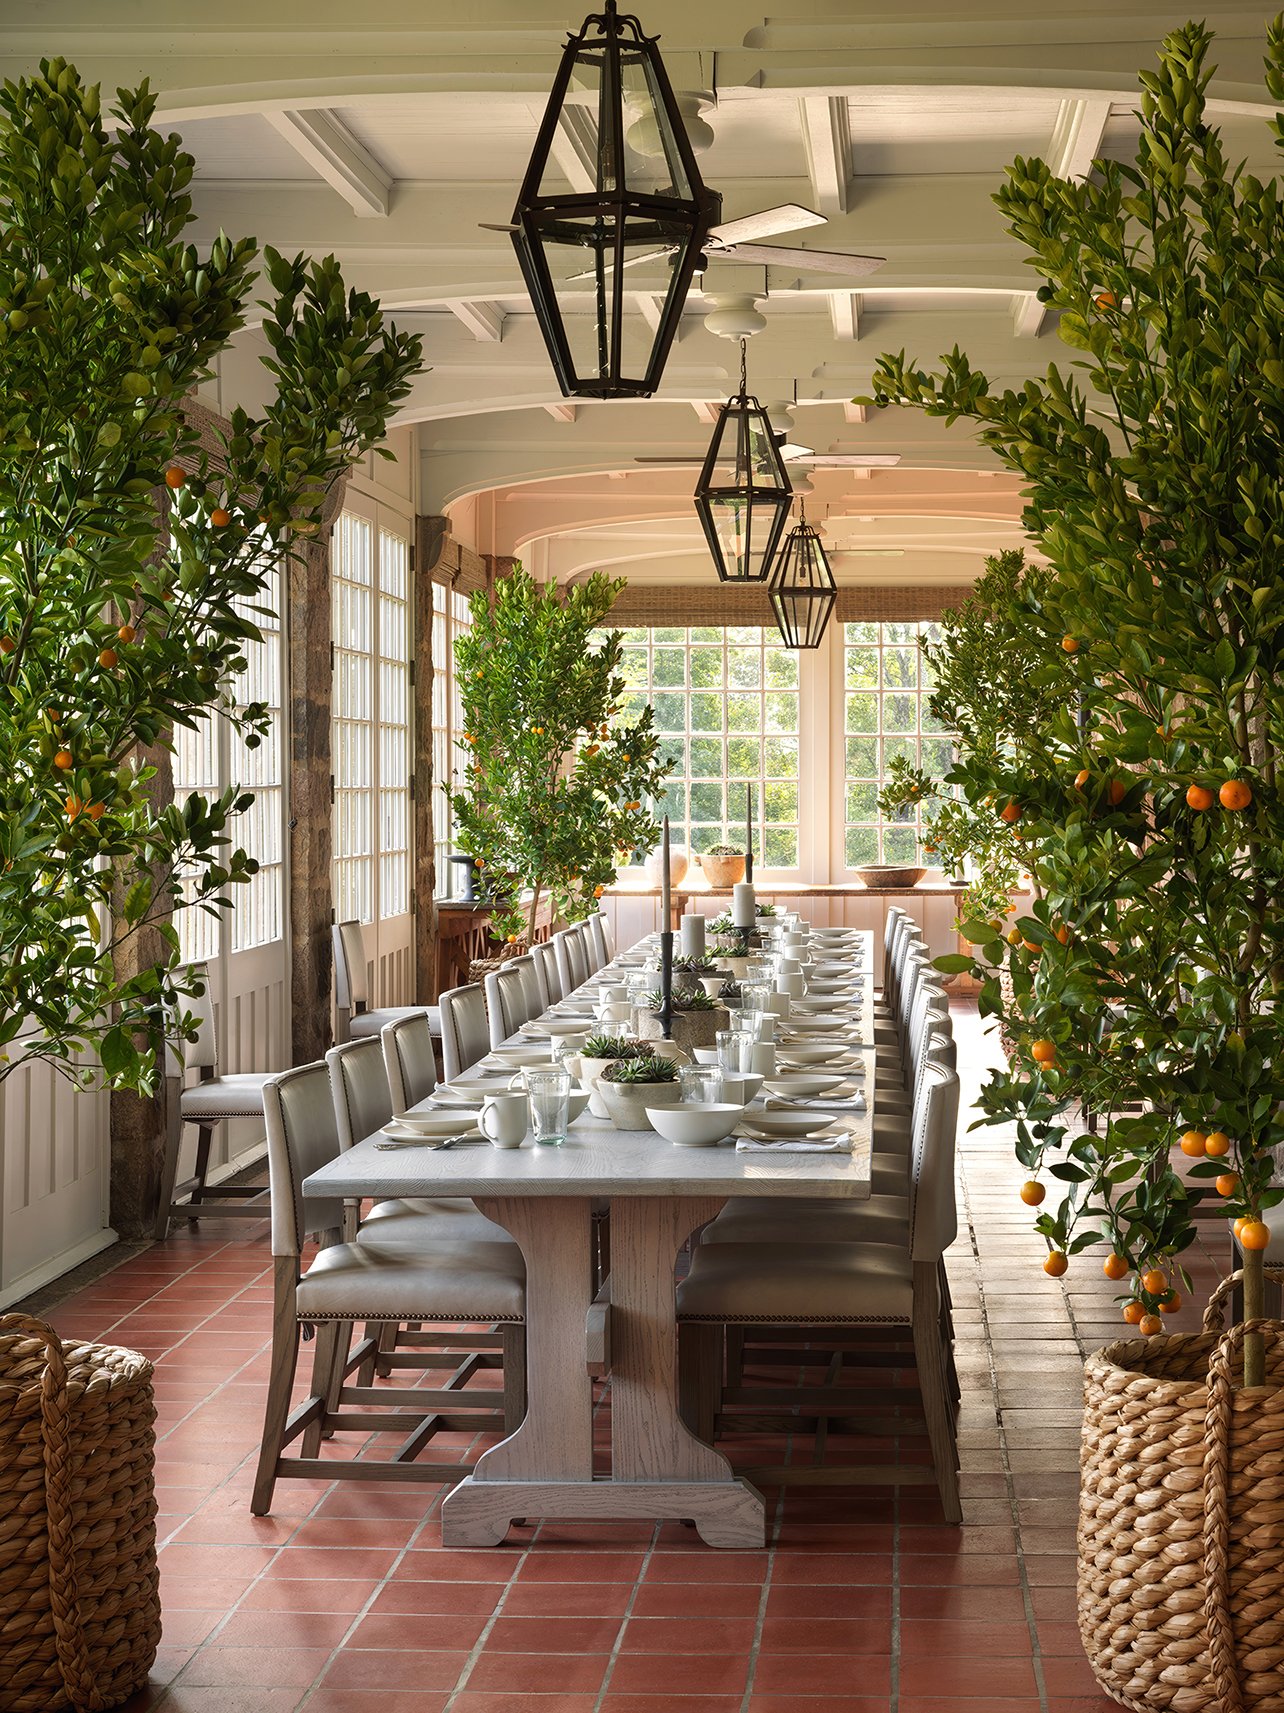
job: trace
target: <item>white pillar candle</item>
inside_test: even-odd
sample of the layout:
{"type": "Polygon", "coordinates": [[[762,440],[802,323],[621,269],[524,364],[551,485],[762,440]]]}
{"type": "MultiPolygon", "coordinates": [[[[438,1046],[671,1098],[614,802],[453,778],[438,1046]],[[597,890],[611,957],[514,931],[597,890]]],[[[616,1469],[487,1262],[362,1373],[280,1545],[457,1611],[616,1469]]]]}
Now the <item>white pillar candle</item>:
{"type": "Polygon", "coordinates": [[[754,1044],[751,1053],[750,1072],[766,1077],[775,1076],[776,1067],[776,1050],[772,1042],[754,1044]]]}
{"type": "Polygon", "coordinates": [[[801,998],[805,991],[804,976],[800,973],[786,972],[777,977],[776,986],[778,993],[788,995],[793,998],[801,998]]]}
{"type": "Polygon", "coordinates": [[[738,928],[752,928],[756,926],[756,896],[754,887],[748,883],[743,882],[734,885],[732,912],[733,925],[738,928]]]}
{"type": "Polygon", "coordinates": [[[680,947],[683,957],[699,957],[705,955],[706,947],[706,919],[704,913],[697,911],[690,911],[681,918],[680,927],[680,947]]]}

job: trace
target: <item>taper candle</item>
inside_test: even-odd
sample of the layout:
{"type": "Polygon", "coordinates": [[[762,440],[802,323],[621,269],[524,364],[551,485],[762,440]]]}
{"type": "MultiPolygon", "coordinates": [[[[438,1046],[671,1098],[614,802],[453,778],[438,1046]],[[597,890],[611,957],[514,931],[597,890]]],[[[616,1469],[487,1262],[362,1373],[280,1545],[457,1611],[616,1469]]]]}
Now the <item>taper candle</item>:
{"type": "Polygon", "coordinates": [[[746,783],[746,857],[745,878],[747,882],[752,883],[753,877],[753,836],[752,813],[752,797],[750,784],[746,783]]]}
{"type": "Polygon", "coordinates": [[[661,931],[669,931],[672,925],[671,916],[670,832],[669,819],[667,815],[663,818],[662,829],[661,931]]]}

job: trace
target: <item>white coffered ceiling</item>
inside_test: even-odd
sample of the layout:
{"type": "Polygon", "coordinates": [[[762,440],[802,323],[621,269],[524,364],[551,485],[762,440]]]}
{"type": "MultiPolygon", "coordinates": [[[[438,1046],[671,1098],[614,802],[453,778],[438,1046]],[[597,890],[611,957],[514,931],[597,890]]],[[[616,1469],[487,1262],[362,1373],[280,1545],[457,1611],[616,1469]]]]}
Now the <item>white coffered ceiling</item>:
{"type": "MultiPolygon", "coordinates": [[[[13,78],[45,55],[64,55],[109,89],[150,77],[165,117],[196,156],[197,241],[225,228],[292,251],[335,252],[353,282],[380,295],[392,315],[424,336],[425,366],[401,419],[418,427],[422,510],[451,510],[458,531],[484,551],[521,552],[542,570],[567,578],[600,566],[656,581],[711,579],[690,508],[691,469],[639,469],[635,455],[703,450],[710,405],[731,391],[739,354],[704,329],[705,297],[693,294],[657,400],[567,407],[557,391],[508,240],[478,223],[508,220],[565,31],[579,25],[586,0],[373,0],[224,0],[202,11],[149,1],[49,0],[37,7],[0,6],[0,73],[13,78]]],[[[994,379],[1016,380],[1064,354],[990,198],[1009,159],[1036,152],[1072,176],[1099,154],[1129,155],[1135,136],[1136,72],[1179,16],[1169,4],[1062,0],[1036,11],[1023,0],[906,0],[892,9],[860,0],[800,0],[772,14],[748,0],[640,0],[641,22],[658,35],[676,87],[711,92],[714,143],[700,164],[730,218],[790,200],[826,213],[829,223],[778,242],[886,255],[888,264],[854,288],[796,265],[771,269],[716,259],[702,278],[703,290],[754,292],[769,324],[750,346],[750,378],[760,398],[798,398],[794,437],[819,451],[897,451],[898,470],[816,472],[808,515],[827,519],[840,581],[958,582],[975,573],[985,552],[1019,541],[1020,495],[960,426],[950,430],[905,412],[852,410],[880,350],[905,348],[926,361],[959,342],[994,379]]],[[[1260,10],[1215,3],[1201,9],[1219,36],[1213,94],[1230,153],[1264,174],[1278,169],[1265,124],[1260,10]]],[[[218,378],[224,404],[258,394],[260,335],[248,329],[218,378]]]]}

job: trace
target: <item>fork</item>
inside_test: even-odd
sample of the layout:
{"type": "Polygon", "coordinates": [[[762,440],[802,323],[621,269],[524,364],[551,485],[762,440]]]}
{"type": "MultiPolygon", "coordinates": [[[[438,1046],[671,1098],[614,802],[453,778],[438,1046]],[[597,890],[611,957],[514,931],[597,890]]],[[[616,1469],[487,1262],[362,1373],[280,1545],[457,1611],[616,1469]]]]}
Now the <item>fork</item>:
{"type": "Polygon", "coordinates": [[[375,1142],[374,1147],[379,1150],[389,1150],[418,1147],[424,1147],[435,1150],[442,1151],[449,1149],[465,1139],[469,1132],[464,1132],[441,1140],[430,1138],[409,1138],[391,1139],[375,1142]]]}

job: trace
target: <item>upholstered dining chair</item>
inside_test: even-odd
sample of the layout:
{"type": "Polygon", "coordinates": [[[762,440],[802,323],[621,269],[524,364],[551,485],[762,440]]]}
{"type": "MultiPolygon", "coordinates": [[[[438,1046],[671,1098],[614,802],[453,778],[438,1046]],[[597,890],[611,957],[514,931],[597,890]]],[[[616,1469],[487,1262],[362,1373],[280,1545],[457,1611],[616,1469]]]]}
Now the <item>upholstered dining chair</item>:
{"type": "Polygon", "coordinates": [[[437,1085],[433,1034],[427,1015],[420,1014],[396,1020],[385,1025],[379,1033],[393,1114],[403,1113],[430,1096],[437,1085]]]}
{"type": "Polygon", "coordinates": [[[481,985],[471,984],[448,990],[440,996],[443,1068],[445,1081],[450,1082],[489,1051],[490,1040],[485,1002],[481,985]]]}
{"type": "Polygon", "coordinates": [[[610,928],[610,921],[604,913],[598,912],[588,919],[587,928],[596,951],[596,963],[595,968],[599,970],[612,960],[613,953],[613,938],[609,940],[610,928]]]}
{"type": "Polygon", "coordinates": [[[605,953],[593,930],[593,922],[599,918],[593,917],[576,924],[575,929],[583,950],[586,966],[586,980],[597,974],[606,961],[605,953]]]}
{"type": "Polygon", "coordinates": [[[555,950],[563,998],[587,982],[589,974],[587,960],[579,934],[574,928],[561,929],[550,938],[555,950]]]}
{"type": "Polygon", "coordinates": [[[201,991],[184,999],[182,1008],[195,1022],[196,1038],[177,1045],[172,1041],[166,1046],[166,1131],[154,1235],[158,1241],[168,1236],[172,1220],[211,1217],[265,1218],[270,1213],[266,1188],[207,1184],[214,1129],[224,1121],[259,1118],[263,1115],[262,1089],[269,1073],[219,1074],[216,1031],[208,966],[194,963],[187,972],[201,991]],[[184,1133],[189,1125],[197,1128],[196,1153],[192,1176],[179,1185],[176,1181],[184,1133]],[[199,1080],[185,1088],[184,1077],[195,1070],[199,1080]]]}
{"type": "Polygon", "coordinates": [[[530,999],[521,970],[513,967],[516,959],[498,969],[487,974],[484,981],[484,987],[490,1047],[497,1047],[510,1037],[535,1013],[530,1007],[530,999]]]}
{"type": "Polygon", "coordinates": [[[531,949],[530,953],[542,981],[545,997],[544,1008],[563,1000],[567,990],[563,987],[556,947],[548,942],[537,942],[531,949]]]}
{"type": "Polygon", "coordinates": [[[470,1471],[467,1462],[421,1462],[418,1454],[443,1417],[472,1431],[514,1430],[525,1411],[524,1329],[525,1299],[524,1266],[516,1244],[484,1241],[441,1244],[426,1252],[407,1245],[342,1240],[343,1204],[302,1197],[303,1179],[339,1154],[340,1142],[327,1067],[322,1062],[270,1077],[263,1087],[272,1198],[272,1243],[275,1301],[270,1372],[262,1442],[251,1502],[254,1515],[269,1513],[277,1479],[288,1477],[452,1483],[470,1471]],[[503,1326],[505,1388],[499,1410],[494,1391],[468,1390],[466,1383],[435,1388],[348,1386],[342,1380],[364,1355],[344,1351],[340,1336],[356,1321],[378,1324],[439,1321],[503,1326]],[[321,1437],[352,1427],[364,1439],[372,1432],[397,1432],[403,1444],[390,1460],[355,1457],[351,1462],[318,1455],[321,1437]],[[302,1403],[290,1409],[303,1327],[317,1329],[311,1389],[302,1403]],[[314,1232],[322,1245],[305,1271],[301,1262],[304,1240],[314,1232]],[[300,1455],[287,1456],[287,1448],[301,1436],[300,1455]]]}
{"type": "Polygon", "coordinates": [[[434,1035],[440,1037],[441,1027],[437,1008],[428,1006],[389,1006],[370,1008],[367,966],[361,924],[354,920],[334,924],[332,930],[336,1015],[336,1041],[340,1043],[350,1039],[378,1035],[385,1025],[402,1017],[422,1013],[427,1015],[434,1035]]]}
{"type": "MultiPolygon", "coordinates": [[[[959,1523],[958,1457],[950,1379],[943,1336],[942,1259],[957,1230],[953,1167],[959,1091],[958,1074],[943,1065],[924,1065],[924,1097],[917,1117],[907,1242],[901,1243],[796,1242],[698,1243],[689,1273],[677,1288],[682,1389],[687,1419],[699,1437],[711,1441],[717,1429],[722,1398],[721,1331],[728,1326],[806,1328],[809,1341],[840,1343],[858,1328],[906,1328],[910,1331],[933,1471],[947,1522],[959,1523]]],[[[806,1414],[869,1415],[860,1388],[833,1386],[822,1404],[809,1396],[806,1414]]],[[[887,1480],[923,1480],[925,1472],[913,1466],[888,1465],[887,1480]]],[[[796,1479],[789,1470],[743,1471],[749,1479],[796,1479]]],[[[862,1467],[860,1482],[877,1479],[877,1471],[862,1467]]],[[[831,1482],[841,1475],[829,1465],[820,1474],[831,1482]]]]}

